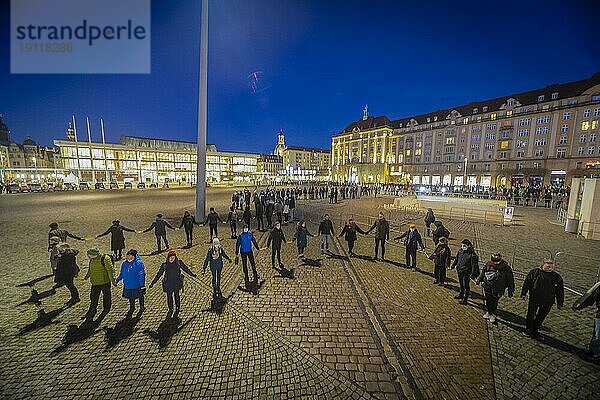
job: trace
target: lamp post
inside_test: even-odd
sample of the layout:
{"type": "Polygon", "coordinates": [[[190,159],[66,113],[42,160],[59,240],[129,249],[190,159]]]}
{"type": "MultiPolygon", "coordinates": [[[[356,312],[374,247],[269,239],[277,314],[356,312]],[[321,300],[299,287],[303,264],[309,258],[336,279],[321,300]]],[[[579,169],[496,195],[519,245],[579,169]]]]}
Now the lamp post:
{"type": "Polygon", "coordinates": [[[205,216],[206,186],[206,156],[207,102],[207,85],[208,51],[208,0],[202,0],[201,21],[200,60],[199,70],[200,75],[199,84],[198,121],[197,160],[196,199],[196,211],[195,215],[198,220],[204,220],[205,216]]]}

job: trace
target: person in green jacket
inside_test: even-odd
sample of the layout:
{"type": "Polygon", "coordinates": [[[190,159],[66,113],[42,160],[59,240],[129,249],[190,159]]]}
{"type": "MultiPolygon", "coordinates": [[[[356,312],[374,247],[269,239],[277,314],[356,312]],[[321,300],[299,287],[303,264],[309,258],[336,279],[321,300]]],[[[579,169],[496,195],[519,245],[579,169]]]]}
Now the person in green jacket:
{"type": "Polygon", "coordinates": [[[381,245],[381,259],[385,261],[385,244],[386,240],[389,240],[389,222],[385,219],[384,214],[380,212],[377,219],[372,226],[367,232],[368,235],[372,230],[375,230],[375,245],[373,261],[377,261],[379,245],[381,245]]]}
{"type": "Polygon", "coordinates": [[[89,269],[84,279],[90,279],[91,286],[90,299],[90,305],[85,317],[86,322],[91,322],[96,314],[99,301],[100,293],[102,293],[103,299],[103,310],[99,318],[100,320],[104,318],[110,310],[112,304],[111,293],[111,283],[116,287],[115,274],[115,269],[110,255],[102,255],[96,246],[87,250],[87,254],[89,259],[89,269]]]}

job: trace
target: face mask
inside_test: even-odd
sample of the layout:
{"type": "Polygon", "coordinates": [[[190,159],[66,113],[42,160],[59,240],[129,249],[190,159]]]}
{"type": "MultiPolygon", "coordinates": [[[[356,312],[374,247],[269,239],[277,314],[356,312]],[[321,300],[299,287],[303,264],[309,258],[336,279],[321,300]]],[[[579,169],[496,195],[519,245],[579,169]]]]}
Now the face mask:
{"type": "Polygon", "coordinates": [[[246,234],[248,232],[248,228],[244,228],[243,230],[246,234]]]}
{"type": "Polygon", "coordinates": [[[463,245],[461,246],[462,250],[467,250],[468,248],[468,246],[467,245],[463,245]]]}

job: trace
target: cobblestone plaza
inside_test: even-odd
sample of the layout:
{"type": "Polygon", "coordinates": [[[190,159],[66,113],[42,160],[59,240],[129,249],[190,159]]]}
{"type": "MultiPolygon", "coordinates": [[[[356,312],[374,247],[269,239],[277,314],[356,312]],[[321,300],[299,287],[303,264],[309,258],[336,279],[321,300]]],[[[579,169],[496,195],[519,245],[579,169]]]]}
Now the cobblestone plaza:
{"type": "MultiPolygon", "coordinates": [[[[331,399],[594,399],[600,391],[600,367],[583,357],[592,332],[594,310],[572,311],[570,307],[580,291],[594,283],[600,257],[600,245],[563,232],[562,227],[554,224],[555,210],[517,207],[515,226],[507,227],[444,220],[451,233],[451,250],[465,237],[473,241],[483,263],[493,251],[501,250],[514,267],[518,292],[525,273],[549,254],[557,257],[556,265],[568,289],[563,310],[552,309],[538,341],[522,336],[527,305],[518,298],[501,298],[498,324],[491,324],[482,318],[483,299],[480,287],[467,307],[453,299],[458,286],[455,271],[449,272],[450,284],[445,288],[432,285],[432,263],[419,252],[417,273],[404,267],[404,248],[389,243],[385,262],[372,262],[373,237],[360,237],[354,250],[359,256],[348,257],[341,239],[334,241],[331,256],[320,256],[318,238],[310,238],[305,262],[298,260],[294,244],[284,245],[282,256],[288,275],[271,269],[269,249],[257,253],[257,264],[262,283],[255,293],[242,291],[243,274],[240,266],[224,265],[222,288],[226,303],[212,303],[210,273],[200,274],[208,246],[208,228],[195,228],[195,246],[184,250],[185,238],[183,231],[168,231],[171,246],[199,278],[185,278],[181,314],[169,318],[160,286],[148,290],[143,317],[126,318],[128,303],[121,296],[121,287],[112,289],[113,307],[101,324],[83,327],[81,319],[89,304],[89,285],[82,270],[76,283],[83,301],[69,308],[61,308],[69,293],[62,288],[38,304],[26,302],[34,289],[41,293],[52,286],[51,278],[32,282],[50,273],[47,249],[47,227],[51,221],[79,236],[91,237],[104,232],[114,219],[135,230],[147,228],[159,212],[173,225],[178,227],[184,210],[193,210],[195,202],[193,189],[0,195],[0,219],[3,231],[4,278],[0,282],[0,397],[9,399],[150,398],[154,399],[205,398],[235,399],[308,398],[331,399]]],[[[422,216],[383,208],[392,198],[347,200],[331,205],[325,200],[298,201],[298,211],[315,235],[321,214],[330,212],[338,235],[344,218],[353,214],[364,230],[380,210],[386,213],[394,230],[401,231],[412,221],[422,230],[422,216]]],[[[167,254],[151,255],[156,245],[153,234],[126,234],[127,248],[137,248],[146,266],[148,283],[167,254]]],[[[232,189],[209,189],[207,205],[225,216],[232,189]]],[[[78,261],[83,270],[87,265],[84,249],[95,245],[108,254],[110,241],[106,237],[85,242],[68,241],[79,252],[78,261]]],[[[235,241],[221,239],[227,254],[235,254],[235,241]]],[[[268,235],[254,232],[262,248],[268,235]]],[[[295,225],[283,226],[289,242],[295,225]]],[[[228,226],[221,225],[220,238],[228,237],[228,226]]],[[[433,244],[427,240],[427,251],[431,253],[433,244]]]]}

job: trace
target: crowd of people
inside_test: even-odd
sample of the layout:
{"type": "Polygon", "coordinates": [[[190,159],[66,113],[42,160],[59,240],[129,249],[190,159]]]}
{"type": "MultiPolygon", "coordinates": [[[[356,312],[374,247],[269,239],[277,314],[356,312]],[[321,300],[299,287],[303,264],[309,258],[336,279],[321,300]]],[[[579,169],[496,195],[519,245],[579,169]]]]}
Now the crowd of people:
{"type": "MultiPolygon", "coordinates": [[[[154,230],[159,255],[163,244],[168,251],[166,259],[160,266],[149,286],[151,289],[162,277],[162,290],[166,294],[169,313],[179,313],[181,309],[181,295],[184,273],[195,279],[196,275],[169,245],[167,230],[185,229],[187,246],[193,246],[193,226],[209,225],[210,245],[202,266],[202,274],[209,266],[212,276],[213,298],[223,298],[220,281],[225,260],[237,265],[241,256],[246,289],[258,285],[259,279],[254,252],[261,249],[252,231],[252,224],[260,231],[268,231],[265,249],[271,248],[271,267],[278,270],[284,268],[281,255],[282,245],[288,242],[282,226],[288,223],[296,223],[292,240],[297,246],[298,257],[304,258],[310,237],[319,236],[321,255],[331,255],[330,246],[336,233],[347,242],[348,256],[356,256],[354,249],[359,236],[374,233],[372,261],[386,260],[386,242],[390,242],[390,226],[382,212],[370,227],[363,229],[351,218],[338,230],[327,213],[320,222],[315,236],[308,230],[306,222],[296,217],[297,199],[330,198],[334,203],[337,195],[348,196],[345,187],[270,188],[252,192],[246,190],[232,194],[228,217],[224,221],[212,207],[203,222],[198,222],[190,212],[185,211],[179,227],[174,227],[159,214],[146,230],[136,230],[125,227],[116,219],[105,232],[92,237],[83,238],[59,227],[57,223],[51,223],[48,235],[48,249],[50,253],[50,263],[55,281],[54,290],[64,286],[70,291],[71,299],[65,304],[69,306],[81,301],[73,279],[81,272],[76,260],[77,252],[67,242],[68,238],[85,241],[110,235],[112,255],[104,254],[96,247],[87,249],[89,263],[85,279],[91,280],[90,305],[83,319],[90,322],[95,317],[101,294],[103,299],[101,317],[105,316],[111,308],[111,286],[123,282],[123,296],[129,303],[128,317],[133,315],[137,301],[140,315],[145,311],[144,298],[146,291],[146,270],[141,256],[134,248],[127,251],[117,276],[115,263],[121,259],[125,244],[125,232],[141,234],[154,230]],[[229,257],[218,236],[218,224],[230,224],[231,239],[235,239],[235,261],[229,257]],[[243,223],[241,231],[238,236],[237,225],[243,223]]],[[[516,290],[512,267],[496,252],[480,269],[480,260],[473,243],[464,238],[454,256],[448,245],[450,233],[429,208],[424,220],[427,237],[432,236],[435,248],[428,258],[433,261],[434,284],[445,287],[447,270],[455,269],[458,275],[459,293],[455,298],[462,304],[468,304],[471,281],[483,286],[486,309],[484,317],[492,323],[496,321],[499,299],[507,293],[512,298],[516,290]]],[[[521,298],[529,297],[526,336],[537,337],[544,320],[554,305],[561,309],[564,304],[564,285],[561,276],[553,270],[553,260],[544,259],[542,265],[531,270],[521,287],[521,298]]],[[[425,250],[424,239],[414,223],[405,231],[391,240],[404,243],[406,267],[417,271],[417,252],[425,250]]],[[[596,324],[593,343],[600,341],[600,325],[596,324]]],[[[600,357],[600,345],[590,346],[596,358],[600,357]]],[[[600,319],[600,289],[595,299],[600,319]]]]}

